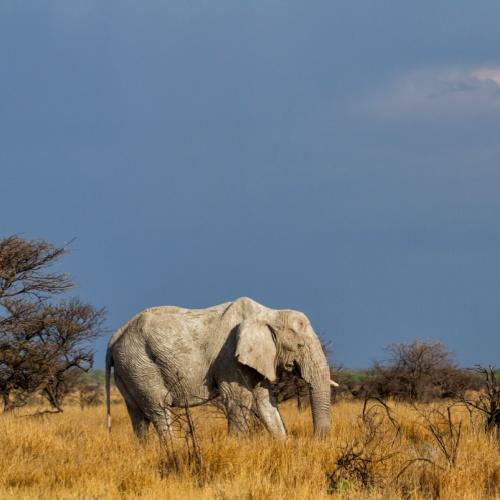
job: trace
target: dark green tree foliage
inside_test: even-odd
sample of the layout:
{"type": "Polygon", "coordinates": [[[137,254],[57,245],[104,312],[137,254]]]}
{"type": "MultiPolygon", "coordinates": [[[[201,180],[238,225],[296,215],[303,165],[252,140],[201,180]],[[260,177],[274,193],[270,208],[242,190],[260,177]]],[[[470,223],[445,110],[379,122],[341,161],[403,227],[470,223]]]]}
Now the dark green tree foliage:
{"type": "Polygon", "coordinates": [[[0,394],[6,411],[25,404],[36,393],[41,393],[55,410],[62,411],[63,399],[72,388],[81,372],[89,370],[93,363],[93,351],[90,344],[102,333],[105,310],[96,308],[75,298],[56,302],[55,298],[71,289],[74,285],[66,274],[54,272],[50,269],[66,252],[65,247],[56,247],[45,241],[29,241],[16,236],[0,239],[0,394]]]}

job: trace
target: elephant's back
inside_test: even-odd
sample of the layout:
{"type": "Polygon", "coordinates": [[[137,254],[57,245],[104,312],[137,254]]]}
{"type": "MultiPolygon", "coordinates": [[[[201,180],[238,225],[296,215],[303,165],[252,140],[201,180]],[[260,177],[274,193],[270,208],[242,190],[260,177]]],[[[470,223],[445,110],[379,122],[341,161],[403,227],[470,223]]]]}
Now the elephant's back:
{"type": "Polygon", "coordinates": [[[150,314],[154,316],[160,316],[167,315],[165,316],[176,315],[182,317],[192,317],[207,316],[215,314],[222,315],[225,310],[233,303],[231,302],[227,302],[222,304],[217,305],[206,308],[194,309],[196,308],[187,308],[171,305],[150,307],[142,311],[139,315],[144,314],[150,314]]]}
{"type": "Polygon", "coordinates": [[[145,309],[134,316],[114,332],[108,343],[108,349],[110,349],[121,339],[123,335],[131,335],[136,336],[149,331],[158,333],[163,332],[163,336],[168,336],[168,333],[174,331],[178,334],[189,334],[189,332],[200,332],[209,329],[212,323],[223,315],[226,310],[231,306],[232,302],[229,302],[203,309],[193,309],[170,305],[152,307],[145,309]]]}

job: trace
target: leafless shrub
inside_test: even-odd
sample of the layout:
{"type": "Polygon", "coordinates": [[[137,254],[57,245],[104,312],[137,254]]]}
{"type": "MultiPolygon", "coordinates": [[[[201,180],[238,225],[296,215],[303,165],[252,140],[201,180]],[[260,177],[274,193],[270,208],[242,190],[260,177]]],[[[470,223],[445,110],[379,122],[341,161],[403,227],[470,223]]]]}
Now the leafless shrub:
{"type": "Polygon", "coordinates": [[[495,432],[498,439],[500,440],[500,379],[497,371],[492,365],[487,368],[478,365],[475,370],[483,379],[483,386],[479,392],[474,396],[468,396],[465,392],[457,395],[457,400],[465,405],[468,410],[478,410],[484,417],[484,427],[487,432],[495,432]]]}
{"type": "Polygon", "coordinates": [[[391,408],[385,401],[377,397],[371,397],[366,393],[364,401],[361,417],[364,422],[368,422],[376,418],[381,426],[384,414],[394,430],[395,434],[392,442],[395,443],[396,439],[401,437],[401,426],[393,415],[391,408]]]}
{"type": "Polygon", "coordinates": [[[199,437],[189,404],[189,396],[182,379],[179,374],[171,391],[181,400],[185,402],[182,408],[175,408],[168,404],[169,394],[163,406],[164,416],[164,421],[168,423],[168,429],[164,429],[160,437],[160,441],[164,454],[158,465],[160,474],[164,477],[172,472],[179,473],[185,465],[189,468],[200,486],[205,482],[205,470],[203,457],[199,437]],[[181,442],[185,446],[180,446],[181,442]]]}
{"type": "MultiPolygon", "coordinates": [[[[405,461],[397,474],[394,474],[393,460],[401,454],[402,433],[400,424],[395,417],[390,406],[380,398],[373,398],[366,394],[362,411],[358,418],[358,426],[361,432],[361,438],[353,440],[342,447],[333,472],[328,474],[328,492],[332,493],[350,488],[353,482],[365,488],[388,486],[390,484],[398,484],[402,476],[410,469],[419,464],[437,467],[431,458],[420,456],[416,456],[405,461]],[[387,448],[389,442],[389,451],[381,451],[387,448]]],[[[423,484],[421,490],[427,492],[423,484]]],[[[429,474],[424,471],[423,475],[429,474]]]]}
{"type": "Polygon", "coordinates": [[[393,445],[400,436],[400,426],[392,414],[390,407],[383,400],[376,399],[370,403],[370,398],[366,396],[362,412],[358,419],[358,423],[361,433],[361,437],[346,444],[341,448],[339,457],[336,462],[335,470],[327,475],[328,479],[328,489],[329,493],[347,488],[353,481],[366,488],[372,487],[387,480],[387,478],[376,471],[377,465],[381,464],[385,465],[390,459],[399,454],[399,449],[386,454],[381,452],[381,445],[389,438],[393,445]],[[387,419],[390,423],[390,430],[385,424],[387,419]],[[391,438],[388,434],[393,434],[391,438]]]}
{"type": "Polygon", "coordinates": [[[433,437],[439,450],[449,466],[455,466],[461,441],[462,433],[462,421],[456,423],[453,418],[452,408],[456,405],[452,402],[444,411],[436,408],[428,409],[424,409],[414,406],[415,411],[421,416],[424,421],[424,426],[430,433],[433,437]]]}
{"type": "Polygon", "coordinates": [[[204,483],[204,462],[198,434],[190,407],[186,404],[183,408],[178,409],[170,408],[167,410],[170,423],[170,432],[164,436],[161,442],[162,447],[164,451],[164,455],[159,464],[160,473],[165,476],[172,472],[180,472],[185,464],[190,469],[200,485],[204,483]],[[185,446],[180,446],[181,442],[185,446]]]}

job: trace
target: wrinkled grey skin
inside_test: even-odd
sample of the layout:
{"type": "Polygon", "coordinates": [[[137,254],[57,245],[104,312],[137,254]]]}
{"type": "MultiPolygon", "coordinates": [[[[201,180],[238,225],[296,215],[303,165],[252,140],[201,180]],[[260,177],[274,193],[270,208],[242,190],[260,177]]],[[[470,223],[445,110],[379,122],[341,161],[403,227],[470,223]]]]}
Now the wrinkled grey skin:
{"type": "Polygon", "coordinates": [[[114,367],[115,382],[125,400],[135,434],[142,440],[151,422],[162,440],[169,434],[169,408],[199,405],[220,395],[225,404],[230,433],[241,433],[247,431],[250,414],[255,413],[271,434],[278,438],[286,438],[286,430],[270,389],[271,384],[283,370],[298,369],[302,377],[310,386],[311,406],[315,435],[322,436],[328,435],[331,421],[330,408],[330,386],[336,384],[330,381],[329,367],[318,338],[306,316],[301,312],[290,310],[274,310],[263,306],[248,298],[240,298],[235,301],[200,310],[168,306],[147,309],[134,317],[114,333],[109,342],[106,359],[106,372],[108,423],[110,428],[109,380],[111,367],[114,367]]]}

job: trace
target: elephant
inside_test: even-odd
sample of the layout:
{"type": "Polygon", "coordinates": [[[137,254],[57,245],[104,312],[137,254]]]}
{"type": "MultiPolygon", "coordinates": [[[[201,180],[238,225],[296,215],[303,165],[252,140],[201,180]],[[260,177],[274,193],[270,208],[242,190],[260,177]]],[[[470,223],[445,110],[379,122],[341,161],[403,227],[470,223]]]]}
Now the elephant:
{"type": "Polygon", "coordinates": [[[305,314],[294,310],[279,310],[266,307],[249,298],[243,297],[236,300],[204,309],[190,309],[173,306],[162,306],[145,309],[119,328],[110,338],[106,355],[106,391],[108,428],[111,432],[110,391],[111,368],[114,368],[115,382],[125,401],[134,432],[140,441],[144,439],[151,422],[162,441],[170,436],[171,408],[200,405],[220,396],[223,402],[230,434],[248,433],[249,416],[254,415],[275,438],[284,439],[287,433],[272,391],[272,383],[285,371],[294,371],[307,382],[310,388],[311,409],[315,436],[325,437],[329,432],[331,423],[331,386],[339,385],[330,380],[329,366],[319,339],[305,314]]]}

